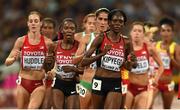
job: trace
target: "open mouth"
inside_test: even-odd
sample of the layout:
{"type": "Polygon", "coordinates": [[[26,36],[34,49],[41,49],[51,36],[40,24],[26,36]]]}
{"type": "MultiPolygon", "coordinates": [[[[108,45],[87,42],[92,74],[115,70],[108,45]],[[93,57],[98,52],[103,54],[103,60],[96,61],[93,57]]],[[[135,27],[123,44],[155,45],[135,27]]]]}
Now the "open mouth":
{"type": "Polygon", "coordinates": [[[36,29],[36,27],[32,27],[32,29],[36,29]]]}

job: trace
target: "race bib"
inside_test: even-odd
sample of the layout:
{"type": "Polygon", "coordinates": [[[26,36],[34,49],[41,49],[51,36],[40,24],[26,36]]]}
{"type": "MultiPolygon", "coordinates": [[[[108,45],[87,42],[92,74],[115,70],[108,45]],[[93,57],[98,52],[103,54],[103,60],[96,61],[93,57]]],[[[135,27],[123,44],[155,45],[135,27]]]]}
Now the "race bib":
{"type": "Polygon", "coordinates": [[[93,79],[92,88],[93,90],[97,90],[100,91],[101,89],[102,81],[101,80],[93,79]]]}
{"type": "Polygon", "coordinates": [[[21,77],[19,75],[17,81],[16,79],[16,84],[19,85],[21,84],[21,77]]]}
{"type": "Polygon", "coordinates": [[[170,58],[168,57],[162,57],[161,60],[162,58],[163,65],[165,69],[170,69],[170,58]]]}
{"type": "Polygon", "coordinates": [[[86,88],[81,85],[80,84],[80,89],[79,94],[80,96],[85,97],[87,90],[86,88]]]}
{"type": "Polygon", "coordinates": [[[51,87],[54,87],[56,79],[56,77],[54,77],[53,80],[51,87]]]}
{"type": "Polygon", "coordinates": [[[94,62],[90,64],[90,68],[92,69],[96,69],[97,67],[97,66],[96,62],[94,62]]]}
{"type": "Polygon", "coordinates": [[[33,70],[41,70],[42,66],[44,62],[45,56],[23,56],[23,68],[25,68],[33,70]]]}
{"type": "Polygon", "coordinates": [[[122,86],[121,90],[122,88],[122,94],[126,94],[127,92],[127,88],[128,90],[127,84],[123,84],[120,86],[122,86]]]}
{"type": "Polygon", "coordinates": [[[71,64],[58,64],[56,67],[56,73],[62,77],[63,78],[73,78],[75,74],[74,72],[65,73],[62,68],[64,66],[75,66],[71,64]]]}
{"type": "Polygon", "coordinates": [[[131,72],[138,73],[145,73],[149,68],[149,64],[147,60],[142,60],[144,61],[138,61],[137,64],[138,64],[136,68],[132,68],[131,72]]]}
{"type": "MultiPolygon", "coordinates": [[[[164,69],[170,69],[170,60],[169,56],[168,56],[165,54],[160,54],[161,59],[163,63],[164,69]]],[[[155,61],[155,67],[158,67],[158,65],[155,61]]]]}
{"type": "Polygon", "coordinates": [[[106,55],[102,57],[101,60],[101,67],[108,70],[116,71],[120,71],[120,67],[123,63],[124,59],[121,57],[109,55],[106,55]]]}
{"type": "Polygon", "coordinates": [[[173,91],[175,86],[175,84],[173,80],[169,85],[168,83],[168,89],[169,91],[173,91]]]}
{"type": "Polygon", "coordinates": [[[76,84],[76,90],[78,94],[80,91],[80,84],[78,84],[80,83],[76,84]]]}

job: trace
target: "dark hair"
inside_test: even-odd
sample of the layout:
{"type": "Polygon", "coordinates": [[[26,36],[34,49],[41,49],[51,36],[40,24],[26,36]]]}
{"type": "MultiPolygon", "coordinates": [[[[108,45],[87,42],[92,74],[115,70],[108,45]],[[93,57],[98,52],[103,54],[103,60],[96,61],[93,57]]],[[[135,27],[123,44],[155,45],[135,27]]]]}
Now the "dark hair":
{"type": "Polygon", "coordinates": [[[77,27],[77,25],[75,21],[71,18],[65,18],[59,26],[59,30],[63,29],[62,28],[62,27],[66,21],[72,22],[75,26],[76,29],[77,27]]]}
{"type": "MultiPolygon", "coordinates": [[[[40,22],[42,19],[42,15],[37,11],[31,11],[28,16],[29,17],[30,15],[35,14],[39,16],[40,22]]],[[[29,19],[29,18],[28,18],[28,19],[29,19]]]]}
{"type": "Polygon", "coordinates": [[[160,27],[161,26],[165,24],[170,25],[168,26],[172,26],[171,27],[174,31],[174,21],[172,19],[168,18],[162,18],[159,23],[160,27]]]}
{"type": "Polygon", "coordinates": [[[105,8],[100,8],[96,10],[95,13],[96,19],[98,17],[101,12],[105,12],[105,13],[109,14],[110,10],[109,12],[109,9],[105,8]]]}
{"type": "Polygon", "coordinates": [[[118,9],[114,9],[113,11],[112,9],[108,15],[108,21],[111,21],[113,16],[117,13],[121,13],[121,15],[122,15],[124,19],[124,23],[126,23],[127,19],[126,15],[122,10],[118,9]]]}
{"type": "Polygon", "coordinates": [[[44,18],[42,21],[42,25],[44,25],[44,23],[52,23],[54,28],[56,27],[56,23],[54,19],[50,18],[44,18]]]}

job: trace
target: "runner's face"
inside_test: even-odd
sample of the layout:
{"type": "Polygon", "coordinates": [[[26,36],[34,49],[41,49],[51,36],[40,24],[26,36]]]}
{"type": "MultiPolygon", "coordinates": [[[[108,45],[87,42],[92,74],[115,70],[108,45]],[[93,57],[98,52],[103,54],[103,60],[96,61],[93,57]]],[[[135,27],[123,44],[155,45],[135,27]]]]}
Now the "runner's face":
{"type": "Polygon", "coordinates": [[[65,39],[74,39],[74,35],[76,30],[76,27],[74,23],[70,21],[65,21],[62,29],[62,33],[65,39]]]}
{"type": "Polygon", "coordinates": [[[95,17],[89,17],[88,16],[87,21],[84,25],[86,31],[89,32],[94,32],[96,30],[95,23],[95,17]]]}
{"type": "Polygon", "coordinates": [[[42,26],[41,30],[42,34],[51,39],[52,39],[53,35],[55,31],[55,29],[52,23],[46,22],[42,25],[42,26]]]}
{"type": "Polygon", "coordinates": [[[108,14],[104,12],[103,12],[99,13],[99,14],[96,19],[96,26],[99,31],[102,32],[106,31],[108,27],[108,14]]]}
{"type": "Polygon", "coordinates": [[[40,20],[40,19],[39,15],[35,14],[31,14],[30,16],[29,14],[27,25],[28,23],[29,31],[34,33],[35,32],[40,32],[40,28],[42,24],[40,20]]]}
{"type": "Polygon", "coordinates": [[[140,42],[138,41],[143,41],[144,35],[144,30],[142,25],[134,25],[132,28],[132,29],[130,33],[132,40],[133,41],[140,42]]]}
{"type": "Polygon", "coordinates": [[[160,37],[161,35],[162,39],[167,40],[168,40],[168,41],[172,39],[173,33],[172,27],[166,24],[162,24],[164,25],[161,25],[160,32],[160,37]]]}
{"type": "Polygon", "coordinates": [[[121,32],[122,28],[124,25],[124,17],[119,13],[118,13],[113,16],[111,21],[109,21],[109,25],[111,29],[112,30],[116,33],[117,33],[121,32]]]}

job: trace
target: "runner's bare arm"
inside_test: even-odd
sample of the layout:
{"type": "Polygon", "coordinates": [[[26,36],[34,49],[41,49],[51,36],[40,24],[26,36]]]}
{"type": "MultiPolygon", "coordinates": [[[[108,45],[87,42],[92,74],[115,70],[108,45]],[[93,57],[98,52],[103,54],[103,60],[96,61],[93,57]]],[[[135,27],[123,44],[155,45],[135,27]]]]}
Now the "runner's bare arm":
{"type": "Polygon", "coordinates": [[[74,57],[73,58],[73,64],[78,64],[82,59],[84,55],[85,49],[86,49],[87,41],[85,38],[86,37],[80,39],[82,40],[79,42],[78,48],[76,52],[74,57]]]}
{"type": "Polygon", "coordinates": [[[125,61],[123,65],[125,69],[127,69],[129,72],[132,68],[136,68],[137,64],[137,59],[134,53],[134,50],[133,49],[131,40],[128,38],[124,38],[125,44],[125,61]]]}
{"type": "Polygon", "coordinates": [[[55,60],[55,50],[54,52],[55,48],[55,45],[52,41],[51,39],[45,38],[45,42],[48,50],[45,60],[43,66],[46,72],[50,71],[54,66],[55,60]]]}
{"type": "Polygon", "coordinates": [[[62,66],[62,68],[65,73],[74,72],[77,74],[83,74],[84,70],[80,70],[79,68],[72,66],[62,66]]]}
{"type": "Polygon", "coordinates": [[[97,55],[92,57],[91,55],[92,55],[95,50],[99,47],[103,39],[103,34],[101,35],[97,37],[96,37],[91,46],[89,50],[86,52],[84,57],[79,65],[81,67],[83,67],[89,65],[95,61],[96,61],[102,57],[102,56],[106,54],[107,51],[106,50],[102,52],[97,55]]]}
{"type": "Polygon", "coordinates": [[[175,48],[175,52],[174,57],[175,58],[171,57],[171,62],[173,66],[174,67],[179,70],[180,70],[180,45],[177,44],[175,48]]]}
{"type": "Polygon", "coordinates": [[[159,65],[158,72],[158,73],[155,78],[155,81],[158,81],[160,77],[164,70],[163,63],[158,53],[159,52],[157,52],[155,47],[151,47],[149,50],[149,54],[150,52],[153,58],[157,63],[159,65]]]}
{"type": "Polygon", "coordinates": [[[20,56],[20,51],[23,44],[24,37],[19,37],[16,41],[13,48],[10,53],[8,57],[7,57],[5,61],[5,65],[8,66],[14,63],[20,56]]]}

